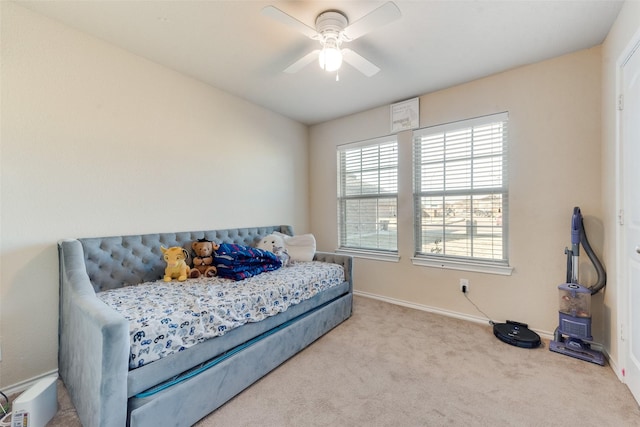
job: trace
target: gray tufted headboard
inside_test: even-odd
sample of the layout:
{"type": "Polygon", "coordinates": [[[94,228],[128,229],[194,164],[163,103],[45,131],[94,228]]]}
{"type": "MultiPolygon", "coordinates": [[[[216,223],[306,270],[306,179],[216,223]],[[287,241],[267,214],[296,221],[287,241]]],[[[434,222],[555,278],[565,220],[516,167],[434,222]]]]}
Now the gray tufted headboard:
{"type": "Polygon", "coordinates": [[[191,254],[191,242],[203,238],[219,243],[231,243],[248,246],[254,246],[263,237],[276,231],[289,235],[293,235],[293,230],[291,226],[277,226],[186,232],[153,234],[79,239],[82,244],[87,272],[94,289],[97,292],[160,279],[164,273],[165,264],[160,247],[182,246],[191,254]]]}

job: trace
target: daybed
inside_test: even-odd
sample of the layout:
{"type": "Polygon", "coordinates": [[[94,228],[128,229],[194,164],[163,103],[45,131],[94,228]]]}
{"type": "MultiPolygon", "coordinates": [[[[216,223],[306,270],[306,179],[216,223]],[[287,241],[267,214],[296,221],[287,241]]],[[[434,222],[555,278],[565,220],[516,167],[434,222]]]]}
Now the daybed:
{"type": "MultiPolygon", "coordinates": [[[[263,237],[275,232],[293,235],[290,226],[265,227],[66,240],[59,242],[60,289],[59,372],[84,426],[182,426],[191,425],[220,406],[350,316],[352,308],[351,258],[328,253],[315,253],[313,265],[340,265],[345,273],[336,284],[304,300],[296,301],[283,311],[256,322],[247,323],[139,367],[130,368],[132,343],[130,321],[98,297],[107,291],[131,285],[145,284],[162,279],[165,266],[160,247],[180,246],[188,249],[193,241],[204,238],[217,242],[253,246],[263,237]]],[[[283,269],[258,275],[255,279],[279,272],[283,269]]]]}

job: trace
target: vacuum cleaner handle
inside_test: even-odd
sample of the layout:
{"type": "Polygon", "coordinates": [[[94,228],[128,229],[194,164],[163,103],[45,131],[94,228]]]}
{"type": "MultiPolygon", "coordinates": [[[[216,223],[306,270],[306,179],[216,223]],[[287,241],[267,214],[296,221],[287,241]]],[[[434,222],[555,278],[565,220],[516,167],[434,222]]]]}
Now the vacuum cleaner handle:
{"type": "Polygon", "coordinates": [[[583,227],[583,218],[579,207],[574,207],[572,219],[571,232],[571,238],[573,254],[577,257],[579,254],[579,246],[581,242],[581,230],[583,227]]]}
{"type": "Polygon", "coordinates": [[[581,238],[581,231],[583,228],[583,218],[579,207],[574,207],[571,223],[571,250],[569,251],[565,250],[568,256],[567,265],[567,283],[578,283],[579,275],[579,257],[581,238]]]}

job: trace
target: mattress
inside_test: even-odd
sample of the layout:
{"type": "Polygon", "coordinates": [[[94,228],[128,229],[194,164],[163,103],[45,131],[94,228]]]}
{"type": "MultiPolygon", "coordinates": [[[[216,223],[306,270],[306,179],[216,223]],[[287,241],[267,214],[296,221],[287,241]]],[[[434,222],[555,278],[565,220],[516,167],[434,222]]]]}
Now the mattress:
{"type": "Polygon", "coordinates": [[[336,264],[314,261],[310,262],[297,262],[289,266],[238,281],[218,277],[191,279],[184,282],[173,282],[155,281],[96,293],[99,299],[126,318],[130,325],[131,352],[129,362],[131,370],[190,347],[208,339],[223,335],[233,329],[250,322],[257,322],[284,311],[289,307],[312,297],[325,290],[341,284],[345,279],[343,266],[336,264]]]}

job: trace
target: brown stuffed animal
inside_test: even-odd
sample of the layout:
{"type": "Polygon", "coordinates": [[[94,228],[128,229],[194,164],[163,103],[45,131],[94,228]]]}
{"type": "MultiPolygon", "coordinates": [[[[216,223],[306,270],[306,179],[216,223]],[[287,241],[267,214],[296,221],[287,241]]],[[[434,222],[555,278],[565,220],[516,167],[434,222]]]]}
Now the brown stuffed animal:
{"type": "Polygon", "coordinates": [[[193,267],[190,271],[189,278],[197,278],[203,275],[206,277],[214,277],[217,273],[217,268],[213,264],[215,250],[219,249],[219,245],[206,239],[200,239],[192,243],[192,248],[194,252],[193,261],[193,267]]]}

